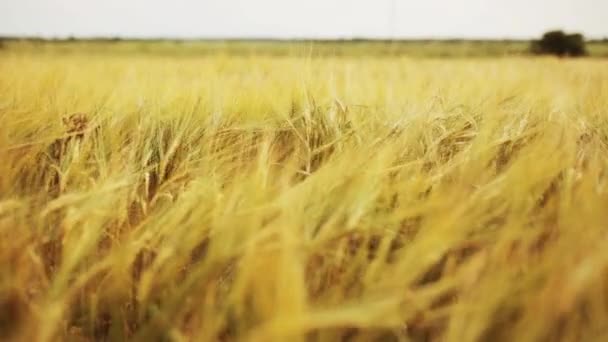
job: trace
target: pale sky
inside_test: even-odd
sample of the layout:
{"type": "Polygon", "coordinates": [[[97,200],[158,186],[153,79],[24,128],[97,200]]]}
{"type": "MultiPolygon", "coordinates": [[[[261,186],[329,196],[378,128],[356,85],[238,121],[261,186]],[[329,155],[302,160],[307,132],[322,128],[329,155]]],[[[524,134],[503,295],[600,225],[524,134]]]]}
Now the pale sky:
{"type": "Polygon", "coordinates": [[[89,37],[98,36],[190,38],[350,38],[354,37],[387,38],[521,38],[537,37],[546,30],[558,28],[582,33],[591,38],[608,37],[608,0],[300,0],[33,0],[0,0],[0,35],[20,35],[52,37],[89,37]]]}

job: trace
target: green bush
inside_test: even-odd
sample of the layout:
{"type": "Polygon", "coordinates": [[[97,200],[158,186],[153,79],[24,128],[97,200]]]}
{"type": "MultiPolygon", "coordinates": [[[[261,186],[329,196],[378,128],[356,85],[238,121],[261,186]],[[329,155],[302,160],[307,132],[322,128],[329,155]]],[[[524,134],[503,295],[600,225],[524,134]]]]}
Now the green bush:
{"type": "Polygon", "coordinates": [[[587,53],[584,36],[578,33],[574,34],[567,34],[562,31],[551,31],[544,34],[540,40],[533,41],[531,48],[533,53],[540,54],[553,54],[561,57],[568,56],[572,56],[574,57],[587,55],[587,53]]]}

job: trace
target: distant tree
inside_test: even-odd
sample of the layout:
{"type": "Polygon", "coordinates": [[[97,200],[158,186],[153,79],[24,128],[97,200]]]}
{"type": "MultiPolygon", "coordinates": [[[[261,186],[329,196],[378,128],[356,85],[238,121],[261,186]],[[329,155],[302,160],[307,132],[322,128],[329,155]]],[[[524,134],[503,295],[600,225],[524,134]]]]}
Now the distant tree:
{"type": "Polygon", "coordinates": [[[545,33],[540,40],[533,41],[531,48],[532,52],[538,54],[553,54],[561,57],[566,56],[571,56],[575,57],[579,56],[583,56],[587,54],[585,40],[582,34],[574,33],[576,34],[567,34],[562,31],[551,31],[545,33]]]}

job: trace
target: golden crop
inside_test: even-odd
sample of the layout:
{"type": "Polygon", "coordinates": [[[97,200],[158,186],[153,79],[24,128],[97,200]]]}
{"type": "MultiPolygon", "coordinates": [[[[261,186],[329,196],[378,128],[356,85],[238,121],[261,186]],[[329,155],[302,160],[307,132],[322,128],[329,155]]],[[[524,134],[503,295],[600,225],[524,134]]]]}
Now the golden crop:
{"type": "Polygon", "coordinates": [[[601,341],[608,336],[608,62],[600,59],[568,60],[522,57],[445,59],[393,57],[330,57],[211,54],[199,57],[144,54],[41,53],[8,50],[0,54],[0,339],[20,341],[74,340],[281,341],[601,341]]]}

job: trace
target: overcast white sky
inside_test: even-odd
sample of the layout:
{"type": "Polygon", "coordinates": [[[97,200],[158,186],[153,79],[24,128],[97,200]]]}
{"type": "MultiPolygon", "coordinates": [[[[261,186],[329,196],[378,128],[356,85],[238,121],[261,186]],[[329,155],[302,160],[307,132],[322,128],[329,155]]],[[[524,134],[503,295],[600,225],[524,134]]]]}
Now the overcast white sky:
{"type": "Polygon", "coordinates": [[[399,37],[412,38],[440,37],[495,38],[525,38],[534,37],[549,29],[561,28],[581,32],[590,37],[608,37],[608,0],[313,0],[49,0],[0,0],[0,35],[33,35],[49,37],[62,36],[91,36],[215,38],[246,37],[295,38],[399,37]]]}

